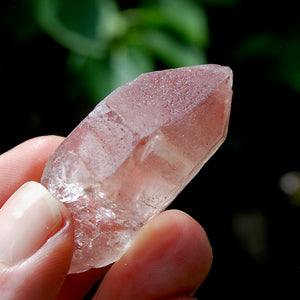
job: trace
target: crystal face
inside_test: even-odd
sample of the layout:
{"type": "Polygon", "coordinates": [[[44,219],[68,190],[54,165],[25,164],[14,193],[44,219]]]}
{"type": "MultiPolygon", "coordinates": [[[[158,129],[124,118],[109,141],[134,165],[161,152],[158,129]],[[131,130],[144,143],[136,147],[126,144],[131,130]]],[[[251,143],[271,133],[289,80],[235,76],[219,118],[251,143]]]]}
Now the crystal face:
{"type": "Polygon", "coordinates": [[[226,136],[230,112],[232,92],[232,73],[229,68],[216,65],[202,65],[154,72],[143,74],[131,82],[117,89],[99,103],[91,113],[80,123],[51,156],[45,168],[41,181],[52,194],[63,202],[71,212],[75,230],[75,246],[70,273],[76,273],[107,265],[119,259],[129,246],[142,227],[152,218],[167,207],[223,142],[226,136]]]}

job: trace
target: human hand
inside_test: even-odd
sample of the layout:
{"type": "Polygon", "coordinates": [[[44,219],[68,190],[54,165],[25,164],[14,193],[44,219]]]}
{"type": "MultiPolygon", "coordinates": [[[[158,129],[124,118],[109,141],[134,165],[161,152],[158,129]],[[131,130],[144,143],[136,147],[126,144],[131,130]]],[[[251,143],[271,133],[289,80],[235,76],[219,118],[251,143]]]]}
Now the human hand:
{"type": "Polygon", "coordinates": [[[41,185],[37,183],[40,179],[44,166],[50,155],[61,142],[63,138],[51,136],[32,138],[0,156],[0,300],[71,299],[82,299],[96,282],[103,278],[93,299],[97,300],[132,299],[164,299],[175,300],[193,299],[191,295],[203,281],[209,270],[212,259],[212,254],[209,242],[203,228],[189,216],[182,212],[174,210],[165,211],[151,221],[141,232],[128,250],[120,259],[111,266],[98,269],[93,269],[83,273],[67,275],[71,260],[73,248],[73,234],[72,221],[69,213],[63,204],[51,196],[49,192],[41,185]]]}

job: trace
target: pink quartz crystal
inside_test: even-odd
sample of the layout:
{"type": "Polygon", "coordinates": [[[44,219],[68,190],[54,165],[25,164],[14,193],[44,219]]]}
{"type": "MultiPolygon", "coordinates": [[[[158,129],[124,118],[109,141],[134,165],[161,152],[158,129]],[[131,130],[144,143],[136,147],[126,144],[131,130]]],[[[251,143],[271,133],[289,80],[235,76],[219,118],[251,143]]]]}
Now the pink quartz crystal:
{"type": "Polygon", "coordinates": [[[75,273],[107,265],[119,259],[129,246],[144,224],[168,206],[213,154],[224,140],[227,132],[232,94],[232,73],[229,68],[216,65],[202,65],[143,74],[131,82],[117,89],[97,105],[93,111],[83,120],[50,157],[43,174],[41,181],[55,197],[65,203],[73,217],[75,229],[75,248],[70,273],[75,273]]]}

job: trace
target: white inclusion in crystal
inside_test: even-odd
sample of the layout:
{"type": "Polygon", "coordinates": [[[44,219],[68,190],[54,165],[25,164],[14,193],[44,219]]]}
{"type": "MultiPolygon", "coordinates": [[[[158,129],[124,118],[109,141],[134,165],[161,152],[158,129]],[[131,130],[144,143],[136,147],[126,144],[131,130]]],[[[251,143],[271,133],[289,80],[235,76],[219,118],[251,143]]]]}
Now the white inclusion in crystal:
{"type": "Polygon", "coordinates": [[[96,216],[96,220],[97,218],[96,222],[102,221],[104,217],[111,219],[113,219],[117,216],[116,215],[111,209],[107,209],[103,207],[101,207],[96,210],[98,210],[98,214],[96,216]]]}
{"type": "Polygon", "coordinates": [[[145,153],[142,157],[142,162],[144,158],[144,155],[149,155],[149,153],[153,151],[157,156],[169,163],[169,165],[176,168],[176,167],[180,166],[181,168],[182,173],[187,173],[191,171],[189,170],[192,170],[194,164],[188,158],[184,157],[183,158],[183,154],[179,152],[177,148],[169,142],[168,141],[164,134],[159,130],[157,132],[151,140],[147,144],[145,153]]]}
{"type": "Polygon", "coordinates": [[[155,151],[155,147],[157,147],[157,143],[164,138],[160,135],[163,135],[159,132],[153,136],[153,137],[148,140],[145,148],[139,160],[140,160],[141,164],[150,154],[150,153],[155,151]]]}
{"type": "Polygon", "coordinates": [[[66,184],[63,191],[62,190],[62,195],[63,197],[61,199],[62,202],[69,203],[77,201],[80,196],[83,195],[84,195],[84,190],[83,186],[77,183],[73,184],[66,184]]]}

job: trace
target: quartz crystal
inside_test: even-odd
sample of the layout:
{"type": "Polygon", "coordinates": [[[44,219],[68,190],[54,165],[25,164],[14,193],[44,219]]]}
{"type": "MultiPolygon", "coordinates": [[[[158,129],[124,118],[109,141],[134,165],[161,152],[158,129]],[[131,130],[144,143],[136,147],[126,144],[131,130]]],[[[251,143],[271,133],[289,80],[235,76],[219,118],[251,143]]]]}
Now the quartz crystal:
{"type": "Polygon", "coordinates": [[[119,259],[129,246],[142,227],[152,218],[167,207],[217,149],[224,140],[227,132],[232,94],[232,73],[230,68],[217,65],[202,65],[161,71],[143,74],[131,82],[117,89],[99,103],[91,113],[80,123],[51,156],[45,168],[41,181],[54,196],[64,202],[71,213],[74,222],[75,234],[75,246],[70,273],[76,273],[107,265],[119,259]]]}

